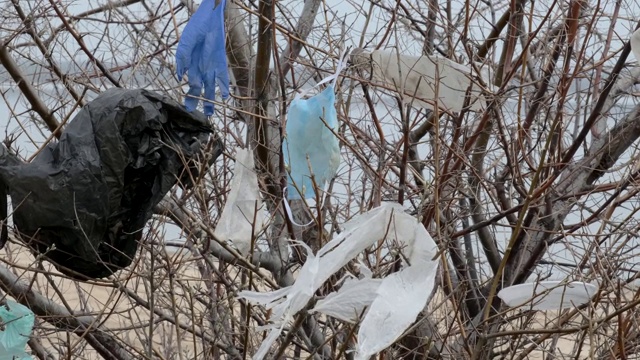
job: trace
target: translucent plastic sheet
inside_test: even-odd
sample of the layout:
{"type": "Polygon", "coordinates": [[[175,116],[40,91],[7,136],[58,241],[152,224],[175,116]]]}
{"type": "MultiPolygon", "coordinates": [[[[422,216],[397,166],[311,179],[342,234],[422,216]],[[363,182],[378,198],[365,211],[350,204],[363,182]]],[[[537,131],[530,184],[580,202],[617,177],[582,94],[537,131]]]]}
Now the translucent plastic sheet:
{"type": "Polygon", "coordinates": [[[520,284],[504,288],[497,294],[509,307],[521,307],[528,310],[528,309],[544,311],[549,310],[561,310],[585,304],[591,301],[592,297],[598,292],[598,286],[591,284],[580,282],[548,281],[540,281],[540,282],[520,284]]]}
{"type": "Polygon", "coordinates": [[[634,55],[637,61],[640,62],[640,29],[637,29],[632,35],[630,41],[631,48],[634,55]]]}
{"type": "MultiPolygon", "coordinates": [[[[376,50],[370,53],[359,51],[352,60],[357,64],[370,64],[373,83],[385,86],[392,90],[405,94],[405,102],[421,107],[432,108],[437,99],[438,106],[442,109],[454,112],[458,112],[462,110],[464,104],[466,92],[472,84],[472,72],[470,67],[459,64],[445,58],[437,56],[416,56],[404,55],[391,51],[376,50]]],[[[487,104],[481,92],[479,86],[474,84],[471,88],[469,99],[470,111],[480,111],[487,104]]]]}
{"type": "Polygon", "coordinates": [[[303,244],[299,244],[307,249],[308,255],[307,260],[299,272],[294,285],[268,293],[242,291],[239,296],[272,310],[273,324],[269,326],[271,332],[252,359],[263,359],[286,324],[292,320],[294,315],[303,309],[316,292],[329,277],[372,245],[384,239],[404,246],[403,253],[408,262],[402,270],[382,279],[371,279],[370,274],[359,280],[348,279],[337,292],[318,302],[312,311],[324,313],[352,323],[369,307],[360,325],[356,358],[365,359],[392,344],[411,324],[426,304],[434,285],[438,266],[436,245],[422,224],[413,217],[404,213],[403,208],[397,204],[385,203],[379,207],[358,216],[344,224],[344,231],[320,249],[316,256],[303,244]],[[380,326],[384,321],[385,327],[380,326]]]}
{"type": "Polygon", "coordinates": [[[231,182],[230,192],[219,221],[214,232],[215,237],[230,242],[244,255],[250,254],[251,246],[252,237],[256,236],[261,230],[264,224],[264,218],[261,211],[262,207],[257,175],[254,169],[254,160],[251,151],[239,148],[236,151],[236,160],[234,172],[234,176],[231,182]]]}

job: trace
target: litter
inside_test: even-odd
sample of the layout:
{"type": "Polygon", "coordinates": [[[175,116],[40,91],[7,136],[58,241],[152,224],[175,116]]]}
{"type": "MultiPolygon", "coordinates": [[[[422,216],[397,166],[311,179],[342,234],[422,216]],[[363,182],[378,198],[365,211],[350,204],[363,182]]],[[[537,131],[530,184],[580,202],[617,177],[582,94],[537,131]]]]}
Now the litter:
{"type": "Polygon", "coordinates": [[[251,247],[251,241],[262,229],[264,225],[264,218],[262,214],[262,201],[261,201],[257,175],[254,169],[254,162],[252,152],[244,149],[238,148],[236,151],[236,161],[234,175],[230,187],[230,192],[213,235],[217,238],[225,241],[229,241],[238,249],[241,254],[246,255],[250,253],[251,247]],[[254,225],[254,217],[256,221],[254,225]]]}
{"type": "Polygon", "coordinates": [[[4,303],[0,305],[0,319],[2,325],[0,332],[0,360],[30,360],[33,358],[25,352],[25,348],[33,330],[35,319],[34,313],[28,308],[10,299],[5,298],[4,303]]]}
{"type": "Polygon", "coordinates": [[[355,322],[368,306],[360,326],[356,351],[356,359],[365,359],[392,344],[413,322],[426,305],[434,287],[438,264],[436,245],[422,224],[406,213],[399,204],[384,203],[379,207],[355,217],[343,225],[344,231],[320,249],[315,256],[305,244],[299,243],[308,251],[307,260],[298,273],[298,277],[292,286],[266,293],[243,291],[238,296],[256,304],[261,304],[272,311],[273,324],[266,326],[271,331],[254,356],[254,360],[263,359],[287,323],[291,322],[296,313],[302,310],[326,280],[370,246],[382,240],[393,241],[404,246],[403,253],[407,261],[401,270],[382,279],[372,279],[369,271],[364,271],[365,277],[359,280],[347,279],[338,291],[317,302],[316,307],[310,312],[320,312],[348,322],[355,322]]]}
{"type": "Polygon", "coordinates": [[[196,110],[204,85],[204,97],[209,101],[205,101],[203,105],[205,115],[209,116],[213,114],[216,84],[220,89],[222,98],[226,100],[229,96],[229,77],[225,46],[224,10],[226,5],[226,0],[218,0],[218,4],[213,0],[203,0],[200,6],[189,20],[180,38],[176,52],[177,80],[182,80],[184,74],[188,73],[189,92],[184,102],[188,112],[196,110]]]}
{"type": "Polygon", "coordinates": [[[288,199],[315,198],[315,191],[311,177],[313,175],[318,188],[322,189],[326,183],[336,175],[340,161],[340,151],[338,139],[333,132],[338,130],[337,112],[335,106],[335,83],[340,73],[346,64],[343,55],[335,73],[321,81],[312,88],[305,90],[302,94],[297,93],[288,110],[286,129],[286,137],[283,143],[283,150],[285,161],[290,168],[287,192],[288,199]],[[303,96],[314,88],[327,82],[331,82],[322,92],[308,99],[302,99],[303,96]]]}
{"type": "Polygon", "coordinates": [[[533,310],[560,310],[588,303],[598,290],[596,285],[580,282],[545,281],[541,282],[520,284],[504,288],[497,294],[508,306],[529,308],[533,310]]]}
{"type": "MultiPolygon", "coordinates": [[[[29,163],[23,163],[5,149],[0,149],[0,183],[4,184],[12,199],[14,224],[22,239],[35,254],[42,254],[62,272],[72,277],[80,279],[106,277],[130,264],[136,252],[143,228],[153,213],[153,209],[176,183],[187,186],[199,175],[194,162],[213,130],[201,112],[188,113],[181,105],[169,98],[146,90],[110,89],[88,103],[66,127],[59,141],[50,143],[29,163]]],[[[222,143],[215,137],[212,148],[212,161],[222,153],[222,143]]]]}
{"type": "Polygon", "coordinates": [[[636,60],[640,62],[640,29],[637,29],[632,35],[630,39],[630,43],[631,49],[636,59],[636,60]]]}
{"type": "Polygon", "coordinates": [[[454,112],[460,112],[463,107],[467,90],[471,87],[469,94],[470,111],[481,111],[486,104],[484,97],[479,86],[472,82],[472,69],[443,57],[427,55],[419,56],[402,55],[389,51],[376,50],[370,53],[357,48],[351,60],[354,64],[370,71],[373,85],[380,84],[405,95],[404,101],[420,107],[433,108],[436,103],[443,110],[454,112]]]}

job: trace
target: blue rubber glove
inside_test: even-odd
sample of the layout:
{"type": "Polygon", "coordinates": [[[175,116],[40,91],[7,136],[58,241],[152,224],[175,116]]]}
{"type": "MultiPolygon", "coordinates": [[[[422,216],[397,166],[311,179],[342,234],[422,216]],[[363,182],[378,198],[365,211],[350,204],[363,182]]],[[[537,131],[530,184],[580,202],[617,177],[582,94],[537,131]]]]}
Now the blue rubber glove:
{"type": "MultiPolygon", "coordinates": [[[[220,0],[219,4],[215,6],[215,0],[203,0],[198,9],[189,20],[180,39],[176,53],[177,76],[180,81],[188,71],[189,92],[185,100],[185,106],[189,112],[195,111],[199,100],[191,96],[201,97],[204,86],[204,97],[209,100],[215,100],[216,82],[220,89],[222,98],[226,99],[229,95],[229,79],[225,45],[224,9],[227,0],[220,0]]],[[[208,116],[213,114],[214,106],[212,102],[204,101],[204,113],[208,116]]]]}
{"type": "Polygon", "coordinates": [[[335,99],[334,88],[332,84],[319,94],[307,99],[294,98],[289,108],[286,129],[287,138],[283,144],[283,151],[286,161],[290,168],[290,174],[287,191],[289,199],[301,199],[300,193],[307,199],[316,197],[311,177],[312,171],[318,188],[322,189],[326,182],[330,181],[336,174],[340,160],[340,151],[338,139],[330,129],[338,131],[337,113],[335,107],[335,99]]]}

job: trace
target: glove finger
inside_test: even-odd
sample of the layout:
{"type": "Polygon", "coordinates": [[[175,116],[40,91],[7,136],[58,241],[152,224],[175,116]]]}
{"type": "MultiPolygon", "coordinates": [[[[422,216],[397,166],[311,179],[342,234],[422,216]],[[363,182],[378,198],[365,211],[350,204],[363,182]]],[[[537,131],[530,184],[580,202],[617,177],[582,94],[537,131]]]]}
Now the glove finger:
{"type": "Polygon", "coordinates": [[[202,75],[199,70],[197,66],[192,66],[189,71],[189,89],[188,94],[189,96],[185,97],[185,106],[189,112],[194,111],[197,107],[199,99],[192,97],[200,97],[202,92],[202,86],[203,82],[202,75]]]}
{"type": "Polygon", "coordinates": [[[189,20],[180,38],[176,52],[176,63],[178,80],[181,80],[186,72],[191,62],[193,53],[198,45],[203,42],[210,25],[210,19],[213,14],[214,0],[204,0],[197,10],[189,20]]]}
{"type": "MultiPolygon", "coordinates": [[[[216,75],[215,71],[211,72],[208,72],[205,76],[204,82],[205,98],[212,101],[215,100],[215,86],[216,82],[215,81],[216,75]]],[[[205,102],[204,105],[205,111],[205,115],[212,115],[213,113],[214,106],[213,102],[205,102]]]]}

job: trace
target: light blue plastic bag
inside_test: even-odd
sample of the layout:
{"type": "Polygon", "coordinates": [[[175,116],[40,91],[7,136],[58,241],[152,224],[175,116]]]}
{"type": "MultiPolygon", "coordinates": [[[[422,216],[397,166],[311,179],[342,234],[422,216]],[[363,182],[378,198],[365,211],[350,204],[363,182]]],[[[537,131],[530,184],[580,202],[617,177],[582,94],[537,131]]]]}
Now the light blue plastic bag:
{"type": "Polygon", "coordinates": [[[4,360],[15,359],[22,360],[33,359],[25,352],[25,348],[33,330],[35,315],[30,309],[10,299],[6,299],[6,305],[0,305],[0,321],[2,321],[3,328],[0,332],[0,360],[4,360]]]}
{"type": "MultiPolygon", "coordinates": [[[[229,95],[229,79],[225,45],[224,9],[226,4],[226,0],[221,0],[217,7],[214,0],[203,0],[198,9],[189,20],[180,39],[176,53],[177,76],[180,81],[188,71],[189,92],[185,100],[185,106],[189,112],[196,110],[199,100],[191,96],[201,97],[203,85],[204,87],[204,98],[213,101],[215,97],[216,82],[220,89],[222,98],[226,99],[229,95]]],[[[214,107],[213,102],[204,101],[204,113],[208,116],[213,114],[214,107]]]]}
{"type": "Polygon", "coordinates": [[[308,99],[302,99],[303,94],[298,94],[289,106],[286,128],[286,138],[283,144],[283,151],[286,162],[290,170],[287,189],[288,199],[315,198],[315,193],[311,175],[312,173],[318,188],[322,189],[336,174],[340,160],[340,151],[338,139],[334,134],[338,129],[337,112],[335,108],[335,97],[334,90],[335,82],[345,63],[341,61],[338,66],[336,73],[320,82],[316,86],[332,81],[330,85],[320,93],[308,99]]]}

